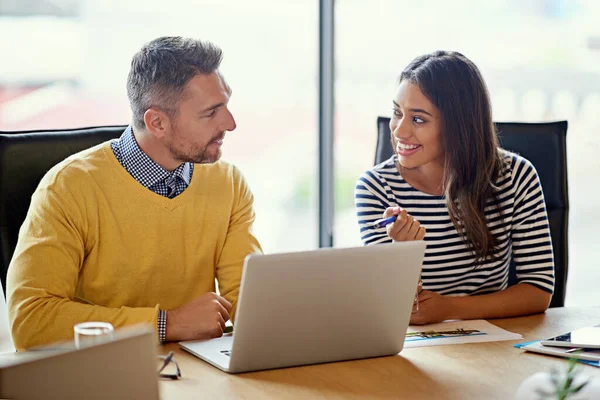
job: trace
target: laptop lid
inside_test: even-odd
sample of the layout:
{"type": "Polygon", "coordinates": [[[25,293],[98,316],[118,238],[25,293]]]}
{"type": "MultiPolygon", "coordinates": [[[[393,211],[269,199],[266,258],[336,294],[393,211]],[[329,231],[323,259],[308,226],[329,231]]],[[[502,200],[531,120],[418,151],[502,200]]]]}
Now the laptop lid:
{"type": "Polygon", "coordinates": [[[157,373],[156,346],[153,328],[149,325],[137,325],[116,330],[112,338],[77,350],[72,341],[30,351],[0,356],[0,399],[35,399],[39,398],[76,399],[159,399],[159,393],[157,373]]]}
{"type": "Polygon", "coordinates": [[[402,349],[424,256],[425,241],[413,241],[352,248],[323,249],[303,252],[263,255],[251,255],[246,258],[236,317],[229,372],[241,372],[398,354],[402,349]]]}

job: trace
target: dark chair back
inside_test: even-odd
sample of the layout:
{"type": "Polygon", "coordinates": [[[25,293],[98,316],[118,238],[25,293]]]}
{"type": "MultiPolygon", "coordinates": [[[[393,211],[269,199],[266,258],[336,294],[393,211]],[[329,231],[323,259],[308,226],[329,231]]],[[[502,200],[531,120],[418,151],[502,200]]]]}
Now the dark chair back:
{"type": "Polygon", "coordinates": [[[6,293],[6,276],[9,264],[16,246],[19,230],[26,216],[33,193],[44,174],[52,167],[69,156],[83,150],[121,135],[127,126],[106,126],[80,129],[0,132],[0,278],[5,295],[6,293]]]}
{"type": "MultiPolygon", "coordinates": [[[[534,165],[539,175],[546,203],[552,240],[555,264],[555,290],[549,307],[564,307],[565,294],[568,271],[568,213],[569,209],[567,175],[566,144],[567,121],[546,123],[496,123],[499,139],[502,147],[526,158],[534,165]]],[[[380,116],[377,120],[377,129],[378,133],[375,160],[375,164],[379,164],[392,156],[393,152],[390,139],[389,118],[380,116]]],[[[510,272],[509,285],[516,283],[516,271],[513,263],[510,272]]]]}

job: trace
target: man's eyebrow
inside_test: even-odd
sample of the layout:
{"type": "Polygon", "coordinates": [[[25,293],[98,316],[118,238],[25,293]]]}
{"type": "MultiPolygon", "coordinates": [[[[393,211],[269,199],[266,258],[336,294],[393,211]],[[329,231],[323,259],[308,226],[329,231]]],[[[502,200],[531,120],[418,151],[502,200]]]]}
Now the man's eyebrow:
{"type": "Polygon", "coordinates": [[[209,111],[211,111],[219,107],[226,105],[226,103],[224,102],[223,102],[210,106],[207,108],[200,111],[199,114],[203,114],[209,111]]]}
{"type": "MultiPolygon", "coordinates": [[[[423,113],[433,117],[433,115],[429,112],[423,109],[419,108],[410,108],[407,110],[412,112],[419,113],[423,113]]],[[[400,108],[401,108],[394,100],[392,101],[395,107],[400,108]]]]}

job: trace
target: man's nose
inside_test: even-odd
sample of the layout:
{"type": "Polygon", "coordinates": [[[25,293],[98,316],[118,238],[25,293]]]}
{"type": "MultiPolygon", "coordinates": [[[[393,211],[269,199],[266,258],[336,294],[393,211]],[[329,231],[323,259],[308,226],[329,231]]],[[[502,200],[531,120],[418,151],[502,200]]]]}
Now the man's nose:
{"type": "Polygon", "coordinates": [[[229,109],[227,109],[228,117],[227,115],[228,120],[226,125],[226,129],[224,130],[231,131],[232,131],[236,129],[237,125],[235,119],[229,109]]]}

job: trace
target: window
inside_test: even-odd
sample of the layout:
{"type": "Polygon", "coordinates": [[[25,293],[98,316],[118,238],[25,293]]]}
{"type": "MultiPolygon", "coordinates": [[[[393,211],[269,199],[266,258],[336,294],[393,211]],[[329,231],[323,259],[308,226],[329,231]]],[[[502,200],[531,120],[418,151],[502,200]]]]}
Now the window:
{"type": "MultiPolygon", "coordinates": [[[[161,35],[185,35],[211,40],[224,49],[223,73],[234,90],[231,106],[239,127],[226,138],[223,157],[240,166],[255,193],[257,215],[256,232],[268,253],[318,247],[317,200],[318,181],[317,166],[318,2],[259,0],[253,1],[181,0],[171,5],[154,0],[0,0],[0,30],[6,40],[0,41],[0,130],[45,129],[129,123],[130,115],[124,86],[131,56],[145,42],[161,35]]],[[[570,264],[567,305],[599,304],[592,283],[600,279],[600,269],[595,268],[594,230],[600,223],[597,204],[600,137],[594,133],[600,131],[600,27],[600,4],[591,0],[486,1],[465,0],[431,2],[338,0],[336,4],[335,209],[334,242],[336,246],[361,245],[353,205],[353,189],[356,178],[373,164],[376,116],[388,114],[399,71],[415,56],[438,49],[454,49],[463,53],[478,64],[490,88],[496,121],[540,121],[569,119],[568,156],[570,203],[570,264]]]]}
{"type": "Polygon", "coordinates": [[[497,1],[481,2],[466,0],[447,2],[401,2],[390,0],[380,0],[375,2],[339,1],[336,6],[336,65],[338,74],[336,80],[336,195],[335,242],[337,246],[359,245],[360,240],[352,203],[351,187],[358,176],[373,165],[376,137],[376,116],[390,116],[390,104],[396,88],[396,80],[402,69],[416,56],[439,49],[460,51],[479,66],[490,89],[495,121],[515,121],[536,122],[568,119],[569,125],[567,139],[570,206],[569,225],[570,232],[569,249],[570,264],[566,303],[571,306],[598,304],[600,300],[595,291],[596,282],[600,280],[594,232],[600,224],[598,177],[600,141],[600,122],[598,110],[600,106],[600,29],[597,22],[600,17],[600,4],[592,1],[547,0],[543,1],[497,1]]]}
{"type": "Polygon", "coordinates": [[[14,14],[0,16],[0,30],[5,38],[18,36],[19,40],[0,42],[3,57],[0,66],[0,130],[47,129],[130,123],[130,114],[125,85],[131,57],[145,42],[164,35],[189,36],[212,41],[223,49],[224,57],[221,70],[233,90],[231,108],[239,127],[227,136],[223,151],[224,158],[240,167],[255,193],[257,213],[256,232],[266,252],[307,249],[318,247],[317,218],[317,110],[318,4],[299,0],[281,2],[269,0],[252,1],[184,0],[168,5],[161,1],[135,0],[75,1],[4,1],[0,5],[4,10],[13,9],[14,14]],[[48,15],[44,10],[60,2],[74,12],[48,15]]]}

